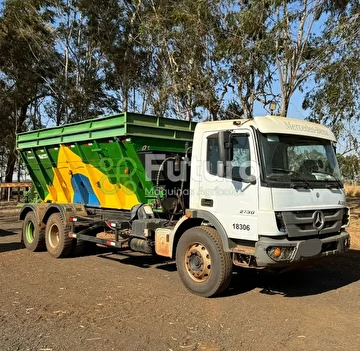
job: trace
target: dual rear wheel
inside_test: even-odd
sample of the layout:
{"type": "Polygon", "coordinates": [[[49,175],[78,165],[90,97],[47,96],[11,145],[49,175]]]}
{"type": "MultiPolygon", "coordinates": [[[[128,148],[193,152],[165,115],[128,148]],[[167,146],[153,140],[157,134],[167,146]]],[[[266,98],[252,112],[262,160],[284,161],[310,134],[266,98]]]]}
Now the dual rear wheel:
{"type": "Polygon", "coordinates": [[[65,257],[70,255],[73,245],[73,239],[69,237],[69,229],[66,225],[61,213],[53,213],[49,218],[45,228],[42,228],[39,223],[33,211],[27,213],[23,222],[23,239],[26,248],[31,251],[41,251],[46,249],[50,255],[56,258],[65,257]]]}

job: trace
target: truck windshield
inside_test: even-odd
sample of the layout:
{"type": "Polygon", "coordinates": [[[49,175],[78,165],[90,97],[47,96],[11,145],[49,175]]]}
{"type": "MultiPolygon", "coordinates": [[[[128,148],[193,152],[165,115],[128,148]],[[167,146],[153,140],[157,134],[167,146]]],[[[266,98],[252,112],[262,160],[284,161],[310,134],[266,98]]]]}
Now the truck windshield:
{"type": "Polygon", "coordinates": [[[340,177],[341,177],[334,149],[330,140],[312,138],[303,136],[280,134],[260,134],[261,146],[263,158],[263,170],[265,181],[272,185],[280,185],[299,186],[299,184],[308,187],[326,187],[330,184],[337,187],[341,187],[340,177]]]}

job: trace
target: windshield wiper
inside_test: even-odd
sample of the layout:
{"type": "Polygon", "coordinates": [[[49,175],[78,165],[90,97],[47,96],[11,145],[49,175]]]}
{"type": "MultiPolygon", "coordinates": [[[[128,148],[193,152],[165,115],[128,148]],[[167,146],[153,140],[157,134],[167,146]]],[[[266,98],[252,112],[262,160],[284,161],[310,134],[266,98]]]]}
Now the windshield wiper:
{"type": "MultiPolygon", "coordinates": [[[[271,168],[271,170],[276,172],[276,171],[291,175],[291,174],[296,176],[296,178],[294,178],[292,177],[293,180],[299,180],[303,182],[307,185],[307,188],[312,189],[312,188],[309,182],[300,175],[301,174],[293,170],[282,168],[271,168]]],[[[294,188],[298,187],[296,185],[292,183],[290,186],[293,188],[294,188]]]]}

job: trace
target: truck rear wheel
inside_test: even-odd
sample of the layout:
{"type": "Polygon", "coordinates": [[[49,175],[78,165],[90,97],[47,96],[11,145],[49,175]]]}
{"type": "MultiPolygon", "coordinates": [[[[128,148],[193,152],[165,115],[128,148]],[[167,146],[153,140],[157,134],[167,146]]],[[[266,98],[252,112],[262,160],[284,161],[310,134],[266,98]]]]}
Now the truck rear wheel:
{"type": "Polygon", "coordinates": [[[189,291],[197,295],[205,297],[210,297],[221,293],[226,290],[231,280],[232,272],[232,262],[230,253],[224,252],[221,239],[218,233],[214,228],[202,226],[198,226],[185,231],[179,240],[176,251],[176,263],[178,272],[183,283],[189,291]]]}
{"type": "Polygon", "coordinates": [[[45,230],[40,227],[34,212],[32,211],[27,213],[23,222],[22,230],[23,236],[23,240],[26,248],[31,251],[40,251],[45,249],[45,230]]]}
{"type": "Polygon", "coordinates": [[[65,224],[63,219],[60,213],[55,213],[50,216],[46,225],[45,233],[45,237],[46,247],[50,255],[56,258],[66,257],[70,255],[73,244],[73,239],[68,236],[69,232],[69,228],[65,224]]]}

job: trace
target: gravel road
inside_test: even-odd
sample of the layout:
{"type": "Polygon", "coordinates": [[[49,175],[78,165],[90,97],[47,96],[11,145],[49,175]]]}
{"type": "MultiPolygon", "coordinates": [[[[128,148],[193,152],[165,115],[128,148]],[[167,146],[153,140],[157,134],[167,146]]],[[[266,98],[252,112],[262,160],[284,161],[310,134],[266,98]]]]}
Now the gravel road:
{"type": "Polygon", "coordinates": [[[234,273],[230,289],[227,293],[217,298],[207,299],[191,295],[180,283],[174,263],[129,252],[119,254],[103,251],[87,256],[64,259],[54,259],[46,252],[32,253],[24,248],[20,241],[20,223],[15,215],[3,212],[0,216],[0,346],[1,351],[30,350],[47,351],[108,350],[127,351],[133,350],[186,351],[205,350],[209,351],[260,350],[360,350],[360,251],[352,250],[344,255],[325,259],[309,267],[279,275],[240,269],[234,273]]]}

